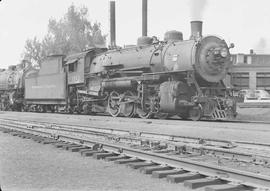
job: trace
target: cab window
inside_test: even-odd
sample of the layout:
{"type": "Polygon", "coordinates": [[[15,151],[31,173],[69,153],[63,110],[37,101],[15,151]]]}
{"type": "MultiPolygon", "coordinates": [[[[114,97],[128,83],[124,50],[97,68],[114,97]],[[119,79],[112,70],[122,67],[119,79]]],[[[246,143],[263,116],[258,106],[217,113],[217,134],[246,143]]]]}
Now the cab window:
{"type": "Polygon", "coordinates": [[[69,64],[69,68],[68,66],[69,72],[73,72],[77,71],[77,62],[76,62],[69,64]]]}

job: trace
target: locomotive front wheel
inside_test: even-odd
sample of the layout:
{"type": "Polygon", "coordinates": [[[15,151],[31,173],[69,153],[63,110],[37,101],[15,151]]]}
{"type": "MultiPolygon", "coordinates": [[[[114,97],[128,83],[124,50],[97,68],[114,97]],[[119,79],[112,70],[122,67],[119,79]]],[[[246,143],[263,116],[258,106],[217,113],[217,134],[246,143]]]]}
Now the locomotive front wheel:
{"type": "Polygon", "coordinates": [[[150,106],[150,104],[145,104],[145,108],[143,110],[140,103],[139,105],[138,103],[137,107],[136,112],[140,118],[147,119],[151,118],[153,114],[151,111],[150,106]]]}
{"type": "Polygon", "coordinates": [[[189,110],[189,115],[191,120],[193,121],[197,121],[201,119],[202,115],[202,111],[201,107],[193,107],[193,108],[189,110]]]}
{"type": "Polygon", "coordinates": [[[118,92],[114,91],[113,90],[110,94],[110,95],[108,99],[108,104],[107,108],[109,113],[110,113],[111,116],[115,117],[119,116],[121,111],[120,104],[120,94],[118,92]]]}
{"type": "Polygon", "coordinates": [[[153,116],[153,112],[151,110],[151,101],[149,100],[145,100],[145,103],[142,103],[142,102],[139,104],[137,104],[136,111],[136,112],[140,118],[147,119],[151,118],[153,116]]]}

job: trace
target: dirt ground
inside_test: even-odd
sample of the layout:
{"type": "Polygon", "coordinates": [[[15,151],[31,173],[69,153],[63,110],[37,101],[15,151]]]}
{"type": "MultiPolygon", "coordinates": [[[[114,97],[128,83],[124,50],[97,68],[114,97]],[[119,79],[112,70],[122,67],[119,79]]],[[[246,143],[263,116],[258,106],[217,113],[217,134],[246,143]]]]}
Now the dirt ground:
{"type": "Polygon", "coordinates": [[[260,121],[265,122],[270,122],[270,108],[238,108],[238,114],[237,119],[242,120],[260,121]]]}
{"type": "Polygon", "coordinates": [[[59,149],[54,148],[52,145],[44,145],[36,143],[31,140],[22,139],[18,137],[14,137],[10,135],[0,132],[0,184],[3,191],[77,191],[96,191],[111,191],[115,190],[124,191],[128,190],[151,191],[176,190],[187,190],[180,184],[171,184],[164,180],[154,179],[147,175],[144,175],[135,170],[128,168],[124,165],[118,165],[111,162],[106,162],[102,160],[98,160],[87,157],[82,157],[77,153],[73,153],[59,149]]]}

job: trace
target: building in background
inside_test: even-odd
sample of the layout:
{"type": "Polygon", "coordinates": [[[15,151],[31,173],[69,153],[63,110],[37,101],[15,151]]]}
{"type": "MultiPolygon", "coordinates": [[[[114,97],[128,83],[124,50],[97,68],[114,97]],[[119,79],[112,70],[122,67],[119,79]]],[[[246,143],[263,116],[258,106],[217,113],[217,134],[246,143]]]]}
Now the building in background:
{"type": "Polygon", "coordinates": [[[232,58],[233,66],[230,71],[231,76],[228,76],[226,80],[227,80],[226,84],[231,84],[236,90],[249,89],[253,90],[257,89],[261,89],[266,90],[270,93],[270,54],[255,54],[252,49],[251,51],[250,49],[250,54],[238,54],[232,55],[232,58]]]}

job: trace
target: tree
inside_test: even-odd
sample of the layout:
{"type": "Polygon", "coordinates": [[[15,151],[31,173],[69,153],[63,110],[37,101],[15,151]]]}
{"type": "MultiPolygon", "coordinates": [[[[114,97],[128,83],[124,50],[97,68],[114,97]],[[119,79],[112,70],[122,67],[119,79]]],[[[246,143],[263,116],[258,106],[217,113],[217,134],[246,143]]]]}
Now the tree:
{"type": "Polygon", "coordinates": [[[68,9],[67,13],[65,14],[63,18],[58,21],[55,19],[50,19],[48,26],[48,31],[44,38],[43,38],[41,42],[35,37],[26,41],[24,55],[25,56],[29,57],[31,61],[39,64],[46,56],[53,54],[62,54],[66,55],[74,53],[80,52],[90,47],[97,45],[100,47],[101,45],[105,46],[105,42],[106,36],[101,36],[100,23],[96,22],[92,24],[87,18],[88,14],[88,9],[85,7],[77,8],[72,4],[68,9]]]}
{"type": "Polygon", "coordinates": [[[46,56],[41,42],[35,37],[31,40],[29,39],[26,41],[24,55],[25,59],[27,56],[28,61],[35,64],[40,64],[41,60],[46,56]]]}

